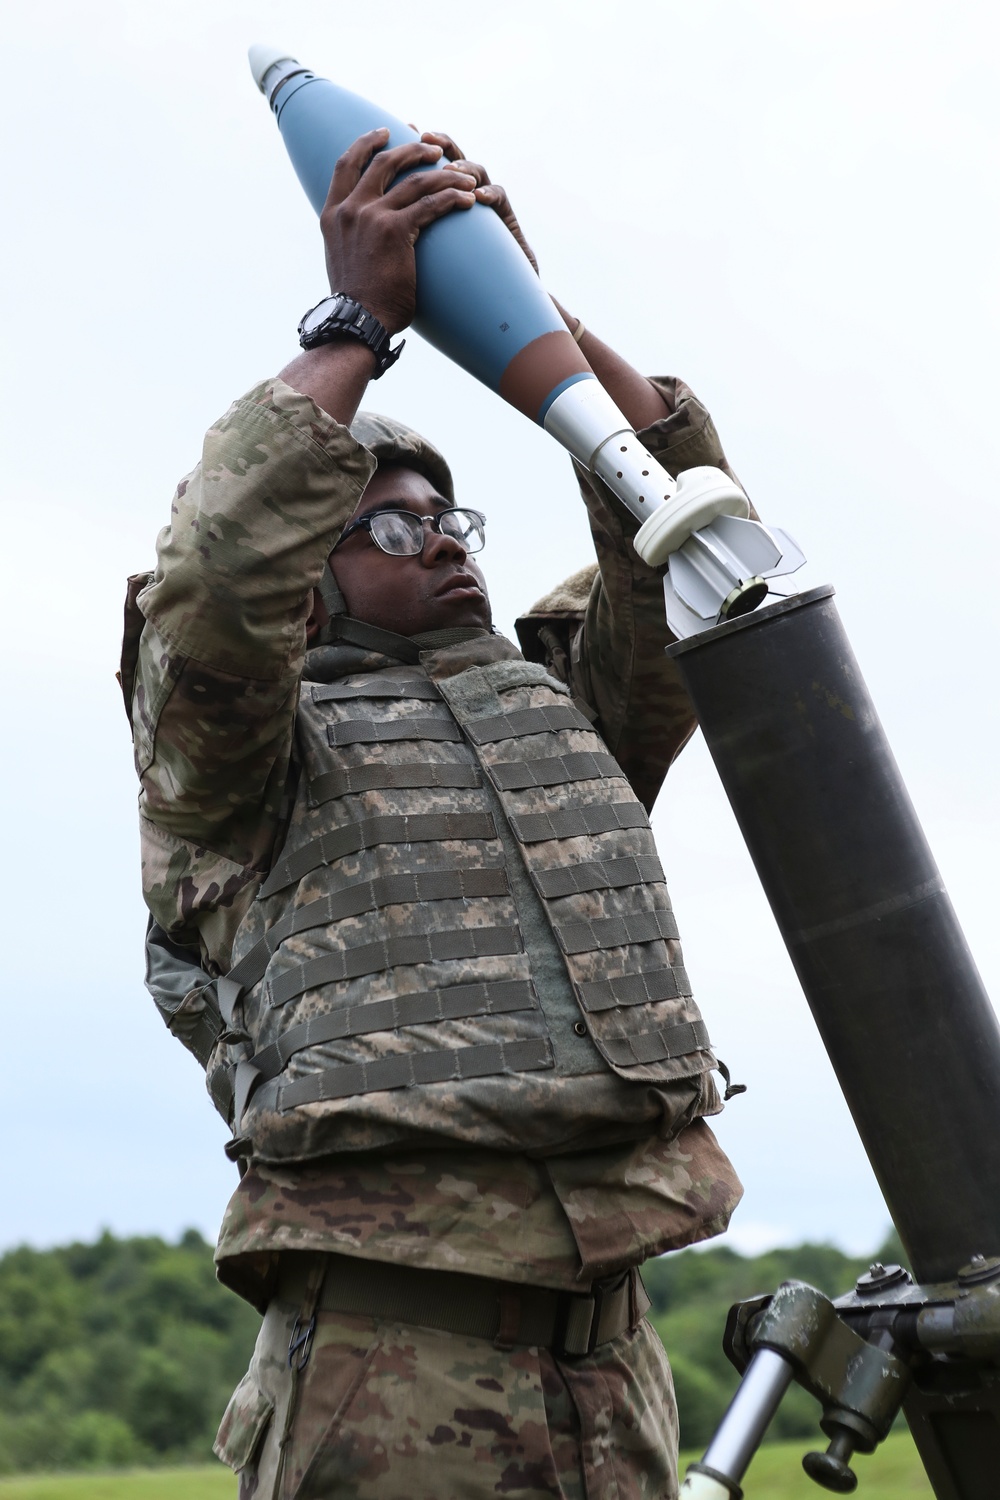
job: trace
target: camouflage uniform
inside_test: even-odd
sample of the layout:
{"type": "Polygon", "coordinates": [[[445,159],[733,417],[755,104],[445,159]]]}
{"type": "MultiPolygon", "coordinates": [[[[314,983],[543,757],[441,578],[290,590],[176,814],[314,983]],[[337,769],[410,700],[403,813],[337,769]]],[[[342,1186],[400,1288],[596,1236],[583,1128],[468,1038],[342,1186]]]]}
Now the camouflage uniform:
{"type": "MultiPolygon", "coordinates": [[[[702,1059],[679,1074],[698,1083],[672,1115],[636,1117],[615,1137],[571,1142],[559,1153],[474,1150],[475,1138],[447,1130],[421,1152],[416,1135],[349,1138],[337,1155],[303,1166],[317,1150],[257,1151],[228,1211],[219,1247],[220,1275],[268,1311],[254,1366],[226,1414],[219,1450],[243,1472],[247,1494],[264,1487],[287,1438],[282,1493],[322,1494],[515,1493],[610,1493],[608,1471],[621,1467],[618,1494],[671,1495],[674,1431],[665,1364],[644,1324],[571,1365],[542,1350],[502,1350],[452,1336],[321,1311],[298,1407],[276,1351],[297,1311],[273,1297],[284,1251],[330,1251],[557,1288],[578,1288],[649,1255],[720,1231],[738,1196],[738,1184],[702,1118],[719,1107],[702,1059]],[[452,1489],[444,1488],[441,1454],[472,1446],[483,1477],[460,1460],[452,1489]],[[406,1406],[419,1377],[417,1410],[406,1406]],[[337,1370],[320,1382],[317,1365],[337,1370]]],[[[309,595],[372,470],[372,457],[310,401],[276,380],[251,391],[208,435],[202,465],[179,487],[155,577],[133,580],[122,680],[130,699],[142,793],[144,881],[148,904],[170,942],[199,956],[207,980],[167,1006],[170,1026],[204,1061],[235,1045],[212,1028],[212,979],[229,971],[240,928],[253,938],[257,898],[289,820],[303,751],[294,731],[309,595]]],[[[601,567],[573,578],[518,625],[526,650],[569,685],[648,808],[669,762],[692,730],[691,712],[666,658],[661,585],[630,548],[631,517],[580,475],[601,567]]],[[[723,459],[709,419],[684,386],[659,383],[674,413],[644,435],[671,470],[723,459]]],[[[386,661],[356,649],[347,671],[385,671],[386,661]]],[[[629,1082],[605,1103],[613,1106],[658,1092],[629,1082]]]]}

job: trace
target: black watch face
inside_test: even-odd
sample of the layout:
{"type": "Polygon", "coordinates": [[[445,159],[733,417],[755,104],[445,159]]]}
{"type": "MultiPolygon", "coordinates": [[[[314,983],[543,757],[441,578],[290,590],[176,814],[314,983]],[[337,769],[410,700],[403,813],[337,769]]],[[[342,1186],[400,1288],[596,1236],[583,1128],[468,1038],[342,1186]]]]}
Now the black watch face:
{"type": "Polygon", "coordinates": [[[341,296],[335,296],[323,300],[302,319],[301,330],[303,336],[308,336],[314,333],[342,309],[345,299],[341,296]]]}

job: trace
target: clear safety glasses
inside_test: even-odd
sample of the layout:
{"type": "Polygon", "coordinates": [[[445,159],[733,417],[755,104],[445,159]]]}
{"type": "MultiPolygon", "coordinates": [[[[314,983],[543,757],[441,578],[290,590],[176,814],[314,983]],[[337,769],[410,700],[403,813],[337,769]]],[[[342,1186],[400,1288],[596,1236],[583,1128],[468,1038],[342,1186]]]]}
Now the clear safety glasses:
{"type": "Polygon", "coordinates": [[[429,517],[405,511],[377,511],[351,522],[342,533],[338,546],[356,531],[367,530],[378,547],[387,554],[399,556],[418,555],[423,549],[425,526],[429,525],[433,531],[458,541],[467,553],[476,553],[483,548],[485,541],[485,517],[478,511],[462,508],[449,508],[429,517]]]}

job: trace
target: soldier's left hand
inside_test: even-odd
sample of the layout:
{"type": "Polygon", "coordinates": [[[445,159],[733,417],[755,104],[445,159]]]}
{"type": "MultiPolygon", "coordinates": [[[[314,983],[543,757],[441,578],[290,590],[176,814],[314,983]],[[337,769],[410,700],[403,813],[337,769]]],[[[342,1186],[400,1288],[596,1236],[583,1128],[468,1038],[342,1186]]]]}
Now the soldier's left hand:
{"type": "Polygon", "coordinates": [[[450,168],[476,178],[475,194],[477,201],[497,212],[517,242],[538,275],[538,265],[534,254],[527,241],[511,206],[506,190],[501,186],[492,182],[485,168],[480,164],[469,161],[451,137],[443,132],[422,132],[421,141],[441,147],[445,160],[450,168]]]}

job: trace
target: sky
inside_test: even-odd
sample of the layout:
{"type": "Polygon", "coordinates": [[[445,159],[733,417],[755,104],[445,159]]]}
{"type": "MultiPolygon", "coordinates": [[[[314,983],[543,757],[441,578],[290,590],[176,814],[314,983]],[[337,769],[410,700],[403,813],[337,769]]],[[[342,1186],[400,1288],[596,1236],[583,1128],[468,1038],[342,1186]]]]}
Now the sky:
{"type": "MultiPolygon", "coordinates": [[[[213,1238],[236,1175],[194,1062],[167,1034],[143,988],[134,772],[115,671],[126,574],[149,566],[175,483],[197,461],[202,431],[241,393],[294,356],[298,318],[326,292],[319,232],[245,61],[248,43],[270,41],[420,127],[446,129],[508,189],[552,293],[642,370],[682,375],[712,410],[732,462],[763,516],[794,534],[811,560],[803,583],[833,582],[840,612],[987,985],[1000,995],[1000,947],[994,890],[998,825],[995,564],[1000,548],[992,443],[998,399],[998,104],[995,8],[982,2],[623,0],[613,12],[592,0],[424,8],[395,0],[355,8],[298,0],[168,0],[155,6],[39,0],[6,18],[3,327],[2,737],[5,1086],[1,1092],[0,1245],[61,1243],[111,1230],[172,1236],[191,1224],[213,1238]]],[[[719,1052],[747,1088],[717,1126],[747,1188],[730,1240],[745,1251],[812,1238],[864,1253],[880,1244],[889,1219],[705,748],[696,740],[671,773],[653,817],[696,993],[719,1052]]],[[[566,460],[552,440],[414,336],[370,401],[428,434],[450,457],[460,496],[488,511],[492,539],[484,558],[500,627],[588,558],[588,536],[566,460]]]]}

